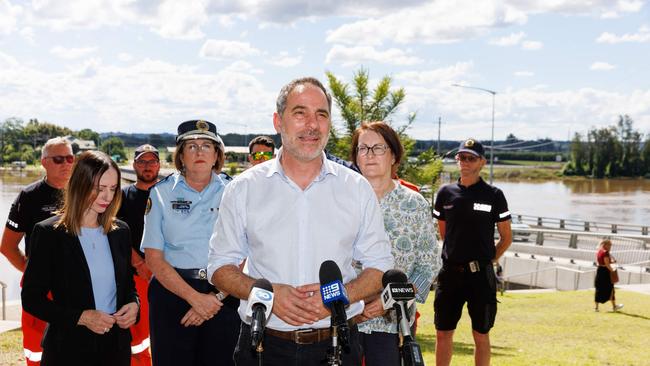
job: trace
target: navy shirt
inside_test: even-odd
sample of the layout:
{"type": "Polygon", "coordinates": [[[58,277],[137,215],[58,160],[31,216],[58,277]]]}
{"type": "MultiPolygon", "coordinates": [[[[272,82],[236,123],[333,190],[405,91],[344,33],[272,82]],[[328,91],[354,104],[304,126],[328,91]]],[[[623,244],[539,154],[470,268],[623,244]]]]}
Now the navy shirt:
{"type": "Polygon", "coordinates": [[[468,187],[462,186],[459,182],[441,187],[436,196],[434,212],[434,217],[445,222],[445,234],[442,257],[444,261],[459,264],[463,264],[474,260],[489,261],[495,258],[496,252],[494,238],[495,223],[508,220],[511,218],[506,199],[502,191],[494,186],[490,186],[480,178],[478,182],[468,187]]]}
{"type": "Polygon", "coordinates": [[[122,191],[122,199],[121,206],[117,214],[118,218],[124,221],[128,224],[131,231],[132,247],[134,249],[139,253],[141,257],[144,257],[144,253],[140,250],[140,246],[143,232],[145,210],[149,196],[149,190],[144,190],[138,189],[134,184],[123,188],[122,191]]]}
{"type": "Polygon", "coordinates": [[[6,224],[6,227],[13,231],[25,233],[25,253],[29,257],[29,241],[34,227],[37,223],[53,216],[55,211],[59,208],[64,191],[55,188],[46,183],[45,179],[42,179],[29,185],[23,189],[13,203],[10,210],[6,224]]]}

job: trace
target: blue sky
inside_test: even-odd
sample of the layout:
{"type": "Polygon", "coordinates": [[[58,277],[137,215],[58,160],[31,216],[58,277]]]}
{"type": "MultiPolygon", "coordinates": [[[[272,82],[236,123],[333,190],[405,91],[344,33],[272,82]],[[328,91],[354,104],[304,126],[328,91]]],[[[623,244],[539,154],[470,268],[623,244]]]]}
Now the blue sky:
{"type": "MultiPolygon", "coordinates": [[[[442,139],[461,139],[468,136],[489,140],[492,101],[489,93],[450,86],[454,83],[496,90],[495,137],[502,140],[509,132],[526,139],[550,137],[565,140],[571,134],[614,124],[619,114],[630,114],[640,132],[650,134],[650,4],[637,0],[488,0],[426,1],[412,0],[308,1],[218,0],[156,1],[44,0],[32,1],[0,0],[0,117],[36,118],[75,129],[90,127],[98,131],[173,133],[181,121],[198,118],[212,120],[221,132],[270,133],[276,96],[281,86],[296,77],[311,75],[324,81],[327,70],[348,81],[359,67],[367,68],[373,81],[390,74],[396,87],[405,87],[407,100],[391,122],[400,126],[410,112],[419,114],[408,134],[417,139],[437,139],[437,119],[442,118],[442,139]]],[[[334,127],[341,127],[341,118],[334,111],[334,127]]]]}

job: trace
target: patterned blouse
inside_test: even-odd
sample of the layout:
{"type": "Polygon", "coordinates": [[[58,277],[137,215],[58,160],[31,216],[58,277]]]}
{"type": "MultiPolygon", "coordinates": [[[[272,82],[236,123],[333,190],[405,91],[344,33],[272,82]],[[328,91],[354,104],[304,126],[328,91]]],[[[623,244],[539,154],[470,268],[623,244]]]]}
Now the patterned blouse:
{"type": "MultiPolygon", "coordinates": [[[[383,212],[385,229],[391,241],[392,253],[395,260],[395,268],[404,272],[411,283],[417,288],[416,301],[422,303],[426,301],[433,280],[437,275],[442,265],[439,248],[436,242],[435,230],[429,204],[422,195],[397,183],[395,188],[380,200],[380,206],[383,212]]],[[[366,333],[377,332],[398,333],[397,322],[394,312],[391,310],[384,315],[359,324],[359,331],[366,333]]],[[[415,304],[410,310],[410,314],[415,314],[415,304]]]]}

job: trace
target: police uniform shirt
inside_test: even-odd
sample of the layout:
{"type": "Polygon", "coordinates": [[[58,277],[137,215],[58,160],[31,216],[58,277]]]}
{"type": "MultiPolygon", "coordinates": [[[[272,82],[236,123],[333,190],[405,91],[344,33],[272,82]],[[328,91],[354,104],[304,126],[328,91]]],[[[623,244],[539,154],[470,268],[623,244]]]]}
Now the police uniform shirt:
{"type": "Polygon", "coordinates": [[[138,189],[134,184],[123,188],[122,191],[122,199],[120,208],[117,214],[118,218],[126,222],[129,226],[131,232],[132,246],[140,255],[142,257],[144,257],[144,253],[140,250],[140,245],[144,227],[144,218],[145,210],[149,196],[149,190],[144,190],[138,189]]]}
{"type": "Polygon", "coordinates": [[[213,172],[210,183],[200,192],[191,188],[181,174],[176,173],[161,181],[151,188],[144,221],[144,232],[140,249],[151,248],[163,251],[165,260],[173,267],[185,269],[207,268],[209,242],[218,213],[224,188],[228,181],[213,172]]]}
{"type": "Polygon", "coordinates": [[[54,215],[54,211],[58,210],[63,194],[63,190],[57,189],[46,183],[45,178],[29,185],[23,189],[13,203],[10,210],[6,224],[6,227],[13,231],[25,233],[25,252],[29,257],[29,241],[34,225],[54,215]]]}
{"type": "Polygon", "coordinates": [[[439,220],[445,221],[445,236],[442,257],[444,261],[459,264],[463,264],[474,260],[485,261],[492,260],[496,254],[494,238],[495,223],[511,219],[505,196],[501,190],[480,180],[469,187],[462,186],[460,182],[443,186],[437,194],[435,204],[434,217],[439,220]]]}

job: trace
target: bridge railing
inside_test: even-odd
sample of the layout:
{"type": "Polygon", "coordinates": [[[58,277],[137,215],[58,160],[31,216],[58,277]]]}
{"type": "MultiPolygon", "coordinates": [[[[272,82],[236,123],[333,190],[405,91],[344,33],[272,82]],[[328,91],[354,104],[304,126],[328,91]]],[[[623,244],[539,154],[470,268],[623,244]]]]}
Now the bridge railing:
{"type": "Polygon", "coordinates": [[[615,234],[619,233],[624,234],[638,234],[650,238],[650,231],[648,225],[640,225],[621,223],[608,223],[592,221],[588,221],[573,219],[557,218],[518,214],[514,214],[521,222],[537,227],[541,227],[561,229],[590,232],[590,231],[603,232],[609,232],[615,234]]]}
{"type": "Polygon", "coordinates": [[[2,304],[2,320],[6,320],[6,290],[7,286],[4,282],[0,281],[0,285],[2,294],[1,293],[2,300],[1,298],[2,304]]]}

